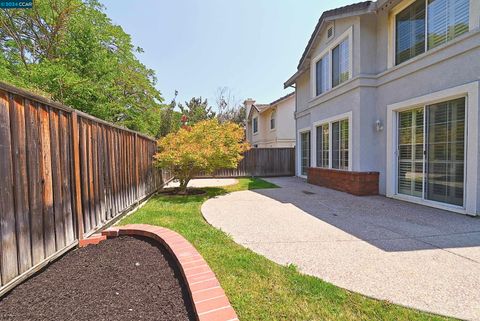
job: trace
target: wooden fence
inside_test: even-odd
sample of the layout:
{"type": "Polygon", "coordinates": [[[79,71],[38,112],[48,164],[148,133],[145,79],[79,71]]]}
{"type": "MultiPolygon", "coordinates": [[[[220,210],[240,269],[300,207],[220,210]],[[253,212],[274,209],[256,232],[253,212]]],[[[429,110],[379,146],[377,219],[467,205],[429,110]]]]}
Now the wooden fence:
{"type": "Polygon", "coordinates": [[[295,148],[253,148],[245,153],[244,158],[239,164],[236,169],[225,169],[216,171],[213,175],[203,174],[196,176],[199,177],[248,177],[252,176],[263,177],[286,176],[295,176],[295,148]]]}
{"type": "Polygon", "coordinates": [[[156,148],[155,141],[138,133],[113,125],[62,105],[13,87],[0,83],[0,295],[56,257],[76,245],[78,240],[94,232],[137,204],[161,187],[164,179],[169,179],[168,173],[154,168],[152,158],[156,148]]]}

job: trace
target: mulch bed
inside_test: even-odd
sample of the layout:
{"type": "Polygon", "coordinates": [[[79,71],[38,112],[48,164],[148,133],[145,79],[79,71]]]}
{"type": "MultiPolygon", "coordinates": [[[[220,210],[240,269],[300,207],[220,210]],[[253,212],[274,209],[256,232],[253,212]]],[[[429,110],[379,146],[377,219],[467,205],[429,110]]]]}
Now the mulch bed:
{"type": "Polygon", "coordinates": [[[0,301],[0,320],[40,320],[59,321],[74,320],[78,321],[107,320],[195,320],[193,308],[181,275],[174,260],[164,248],[146,239],[125,236],[105,241],[99,244],[72,251],[37,275],[17,287],[0,301]]]}
{"type": "Polygon", "coordinates": [[[166,188],[158,192],[158,194],[170,196],[180,196],[199,195],[205,195],[207,192],[205,190],[194,188],[189,188],[187,189],[187,193],[185,194],[180,193],[180,192],[179,188],[166,188]]]}

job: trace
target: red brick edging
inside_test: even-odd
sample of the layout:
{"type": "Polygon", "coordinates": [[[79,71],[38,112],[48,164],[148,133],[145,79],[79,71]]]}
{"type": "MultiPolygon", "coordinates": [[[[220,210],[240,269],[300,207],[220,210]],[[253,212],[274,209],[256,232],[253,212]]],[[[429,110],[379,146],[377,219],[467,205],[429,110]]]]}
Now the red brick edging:
{"type": "Polygon", "coordinates": [[[101,235],[93,235],[91,244],[96,244],[102,240],[101,236],[112,238],[122,235],[141,236],[153,239],[165,246],[177,262],[186,282],[193,304],[197,319],[200,321],[237,321],[239,320],[225,293],[215,275],[206,262],[196,249],[181,235],[171,230],[161,227],[143,224],[133,224],[119,227],[112,227],[103,231],[101,235]]]}

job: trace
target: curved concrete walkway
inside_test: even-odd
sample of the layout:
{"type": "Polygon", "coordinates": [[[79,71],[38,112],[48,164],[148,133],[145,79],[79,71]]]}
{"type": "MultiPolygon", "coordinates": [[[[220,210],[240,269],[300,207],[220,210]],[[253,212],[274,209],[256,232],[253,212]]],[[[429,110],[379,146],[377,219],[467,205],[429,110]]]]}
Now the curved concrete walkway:
{"type": "Polygon", "coordinates": [[[431,312],[471,320],[480,320],[480,219],[474,218],[382,197],[359,197],[307,184],[302,180],[295,178],[267,179],[283,188],[275,189],[237,192],[208,200],[202,207],[202,213],[208,222],[232,236],[236,242],[280,264],[294,263],[302,272],[313,275],[344,288],[373,297],[431,312]]]}

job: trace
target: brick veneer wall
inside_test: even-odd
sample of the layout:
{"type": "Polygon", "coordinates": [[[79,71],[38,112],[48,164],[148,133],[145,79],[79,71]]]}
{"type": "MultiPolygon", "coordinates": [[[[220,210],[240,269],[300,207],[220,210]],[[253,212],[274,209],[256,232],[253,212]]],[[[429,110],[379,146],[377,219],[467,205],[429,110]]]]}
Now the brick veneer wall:
{"type": "Polygon", "coordinates": [[[378,195],[379,193],[379,172],[357,172],[319,168],[309,168],[307,171],[307,181],[308,183],[333,189],[349,193],[357,196],[378,195]]]}

